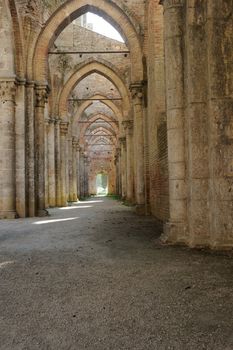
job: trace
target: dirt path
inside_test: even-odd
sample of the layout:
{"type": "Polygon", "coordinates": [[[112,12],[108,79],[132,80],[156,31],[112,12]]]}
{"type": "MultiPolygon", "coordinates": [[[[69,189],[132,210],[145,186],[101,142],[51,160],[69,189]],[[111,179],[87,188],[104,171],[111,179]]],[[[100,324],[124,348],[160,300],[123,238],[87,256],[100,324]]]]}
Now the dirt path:
{"type": "Polygon", "coordinates": [[[51,216],[47,218],[0,222],[0,350],[7,350],[84,350],[144,350],[191,349],[233,350],[233,259],[225,255],[187,249],[161,246],[158,242],[159,233],[156,232],[154,219],[137,217],[131,209],[111,199],[100,198],[80,203],[72,207],[50,210],[51,216]]]}

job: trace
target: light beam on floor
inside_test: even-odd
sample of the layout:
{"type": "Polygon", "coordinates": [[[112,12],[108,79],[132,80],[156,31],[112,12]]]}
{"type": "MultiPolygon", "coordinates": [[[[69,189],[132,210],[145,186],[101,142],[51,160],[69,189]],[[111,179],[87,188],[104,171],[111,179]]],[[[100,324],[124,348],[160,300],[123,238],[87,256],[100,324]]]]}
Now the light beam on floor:
{"type": "Polygon", "coordinates": [[[38,225],[45,224],[49,224],[58,222],[62,222],[74,220],[78,219],[78,217],[72,217],[72,218],[56,219],[49,220],[45,220],[41,221],[33,222],[33,224],[38,225]]]}
{"type": "Polygon", "coordinates": [[[82,209],[91,208],[94,206],[85,205],[87,206],[74,206],[62,207],[58,209],[63,210],[78,209],[82,209]]]}

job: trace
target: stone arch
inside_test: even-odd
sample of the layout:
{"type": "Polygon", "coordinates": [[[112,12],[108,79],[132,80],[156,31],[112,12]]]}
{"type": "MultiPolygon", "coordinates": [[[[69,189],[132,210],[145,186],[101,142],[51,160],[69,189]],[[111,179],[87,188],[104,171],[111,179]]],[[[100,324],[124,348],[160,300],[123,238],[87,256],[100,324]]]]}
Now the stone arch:
{"type": "MultiPolygon", "coordinates": [[[[116,117],[117,121],[118,120],[120,124],[122,120],[122,113],[116,104],[110,100],[106,100],[102,101],[99,101],[111,109],[116,117]]],[[[73,124],[77,122],[81,117],[83,113],[92,103],[91,101],[84,101],[79,107],[77,111],[74,116],[73,123],[73,124]]],[[[96,99],[103,99],[107,98],[106,96],[97,94],[97,95],[92,96],[91,98],[96,99]]]]}
{"type": "Polygon", "coordinates": [[[132,64],[131,71],[132,81],[139,81],[143,79],[142,50],[140,43],[139,36],[127,13],[117,5],[107,0],[79,0],[78,2],[75,0],[71,0],[66,2],[57,9],[49,19],[45,25],[45,26],[38,38],[35,48],[32,60],[33,77],[36,82],[42,84],[47,84],[48,68],[47,56],[49,49],[56,38],[68,24],[83,14],[89,11],[100,15],[113,25],[126,39],[131,55],[131,60],[132,64]]]}
{"type": "Polygon", "coordinates": [[[23,38],[22,32],[22,28],[21,24],[19,20],[19,17],[17,9],[15,2],[15,0],[9,0],[9,7],[12,19],[12,26],[14,39],[15,59],[15,70],[16,74],[19,79],[24,79],[25,77],[26,70],[25,63],[26,62],[25,57],[25,52],[22,38],[23,38]]]}
{"type": "Polygon", "coordinates": [[[98,119],[102,119],[105,122],[109,124],[107,125],[111,126],[115,133],[116,135],[118,131],[119,133],[119,127],[114,123],[112,124],[108,123],[114,121],[113,120],[112,118],[103,114],[94,114],[88,121],[87,125],[80,128],[80,138],[81,138],[85,135],[83,135],[90,126],[95,123],[98,119]]]}
{"type": "Polygon", "coordinates": [[[59,102],[59,116],[63,119],[67,117],[67,101],[70,94],[75,87],[78,83],[80,81],[84,78],[90,74],[94,72],[104,76],[108,79],[115,85],[119,92],[122,98],[123,104],[123,110],[128,112],[130,109],[130,105],[128,91],[124,83],[120,77],[110,68],[106,65],[103,64],[96,61],[92,61],[84,65],[72,75],[66,83],[60,95],[59,102]]]}
{"type": "Polygon", "coordinates": [[[113,124],[109,123],[113,120],[111,118],[103,114],[96,114],[98,115],[93,115],[90,120],[90,122],[89,122],[80,129],[80,137],[81,137],[85,136],[83,134],[93,125],[95,125],[95,122],[99,119],[103,120],[103,124],[105,123],[109,130],[112,130],[112,133],[113,131],[116,136],[119,130],[118,126],[115,124],[113,124]]]}
{"type": "Polygon", "coordinates": [[[15,54],[14,56],[15,48],[15,43],[13,25],[13,20],[10,9],[10,4],[8,0],[2,0],[0,6],[0,21],[1,25],[4,30],[1,30],[0,34],[1,48],[2,53],[0,57],[1,63],[0,73],[1,77],[6,79],[10,78],[14,78],[16,73],[15,64],[15,54]]]}

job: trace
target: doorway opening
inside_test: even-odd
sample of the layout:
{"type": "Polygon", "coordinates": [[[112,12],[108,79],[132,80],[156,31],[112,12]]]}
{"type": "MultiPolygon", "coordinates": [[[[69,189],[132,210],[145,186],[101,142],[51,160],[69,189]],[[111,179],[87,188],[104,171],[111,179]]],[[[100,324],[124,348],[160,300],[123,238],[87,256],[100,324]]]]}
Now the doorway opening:
{"type": "Polygon", "coordinates": [[[98,173],[96,177],[96,194],[99,196],[107,196],[108,194],[108,175],[107,175],[103,173],[98,173]]]}

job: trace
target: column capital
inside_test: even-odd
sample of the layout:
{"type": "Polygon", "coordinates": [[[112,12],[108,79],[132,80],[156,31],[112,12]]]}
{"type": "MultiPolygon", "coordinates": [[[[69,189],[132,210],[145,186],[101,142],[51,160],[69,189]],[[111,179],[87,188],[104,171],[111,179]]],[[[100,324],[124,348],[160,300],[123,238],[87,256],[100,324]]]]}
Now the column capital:
{"type": "Polygon", "coordinates": [[[130,90],[132,98],[133,99],[138,99],[142,100],[143,98],[144,92],[144,88],[145,84],[144,81],[140,81],[130,84],[130,90]]]}
{"type": "Polygon", "coordinates": [[[46,104],[48,98],[49,92],[50,91],[48,86],[46,85],[36,85],[35,89],[36,99],[36,107],[42,107],[42,109],[45,105],[45,102],[46,104]]]}
{"type": "Polygon", "coordinates": [[[61,120],[60,125],[60,131],[62,135],[66,135],[68,133],[68,129],[69,123],[67,122],[62,121],[64,122],[62,122],[61,120]]]}
{"type": "Polygon", "coordinates": [[[11,79],[13,80],[0,81],[0,101],[4,103],[8,101],[10,101],[15,102],[16,88],[16,84],[15,80],[11,79]]]}
{"type": "Polygon", "coordinates": [[[52,124],[54,125],[56,123],[56,119],[51,117],[47,118],[45,120],[46,125],[48,125],[48,126],[52,124]]]}
{"type": "Polygon", "coordinates": [[[87,165],[89,165],[90,161],[88,155],[84,155],[84,163],[87,165]]]}
{"type": "Polygon", "coordinates": [[[49,126],[49,118],[46,118],[45,121],[45,125],[48,126],[49,126]]]}
{"type": "Polygon", "coordinates": [[[58,117],[55,117],[54,120],[55,125],[60,125],[61,121],[62,120],[58,117]]]}
{"type": "Polygon", "coordinates": [[[124,120],[122,123],[123,126],[125,130],[131,131],[133,130],[134,122],[133,120],[124,120]]]}
{"type": "Polygon", "coordinates": [[[79,151],[80,148],[78,139],[75,137],[73,137],[72,140],[72,144],[73,148],[77,151],[79,151]]]}
{"type": "Polygon", "coordinates": [[[50,117],[49,120],[49,124],[56,124],[56,118],[52,117],[50,117]]]}
{"type": "Polygon", "coordinates": [[[178,7],[182,7],[184,4],[184,0],[160,0],[159,4],[163,5],[165,9],[169,8],[178,7]]]}
{"type": "Polygon", "coordinates": [[[126,138],[124,135],[123,137],[119,137],[119,141],[120,145],[121,145],[125,146],[126,144],[126,138]]]}

